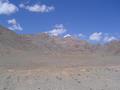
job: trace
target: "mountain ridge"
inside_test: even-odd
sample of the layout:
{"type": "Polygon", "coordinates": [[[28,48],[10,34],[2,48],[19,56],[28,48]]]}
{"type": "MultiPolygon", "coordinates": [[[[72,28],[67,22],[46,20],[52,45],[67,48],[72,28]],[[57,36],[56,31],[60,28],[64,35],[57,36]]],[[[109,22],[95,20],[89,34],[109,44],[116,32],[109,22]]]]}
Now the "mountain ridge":
{"type": "Polygon", "coordinates": [[[80,38],[70,37],[65,37],[54,36],[50,36],[50,35],[46,33],[42,33],[33,35],[23,35],[15,33],[15,32],[1,26],[0,27],[0,53],[7,52],[12,52],[12,50],[15,51],[26,51],[30,52],[33,51],[37,51],[43,53],[74,53],[84,53],[95,54],[96,52],[101,53],[110,53],[115,55],[119,55],[120,53],[120,41],[114,41],[107,43],[103,45],[96,45],[88,42],[84,40],[78,39],[80,38]]]}

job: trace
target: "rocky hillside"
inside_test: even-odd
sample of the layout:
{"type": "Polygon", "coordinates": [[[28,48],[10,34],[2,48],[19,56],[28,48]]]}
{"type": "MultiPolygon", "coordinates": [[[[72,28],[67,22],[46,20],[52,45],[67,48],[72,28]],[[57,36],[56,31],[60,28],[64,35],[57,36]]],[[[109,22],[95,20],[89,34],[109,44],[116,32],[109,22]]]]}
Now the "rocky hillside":
{"type": "Polygon", "coordinates": [[[18,52],[24,50],[29,50],[34,47],[36,47],[30,42],[32,41],[27,40],[27,37],[16,34],[15,32],[8,29],[4,27],[0,26],[0,54],[3,55],[1,54],[6,54],[7,52],[7,54],[18,51],[18,52]]]}
{"type": "Polygon", "coordinates": [[[94,45],[84,40],[81,40],[75,37],[66,37],[66,38],[55,36],[51,36],[46,33],[42,33],[34,35],[19,35],[15,33],[15,32],[1,26],[0,27],[0,54],[8,53],[6,54],[8,54],[12,52],[27,51],[36,51],[42,53],[64,53],[72,54],[77,53],[79,54],[84,53],[95,54],[97,51],[98,55],[100,53],[108,53],[116,55],[119,55],[120,53],[120,41],[113,41],[104,45],[94,45]]]}
{"type": "Polygon", "coordinates": [[[120,55],[120,41],[111,41],[113,42],[107,43],[105,47],[106,47],[106,51],[108,51],[108,52],[113,54],[116,55],[120,55]]]}

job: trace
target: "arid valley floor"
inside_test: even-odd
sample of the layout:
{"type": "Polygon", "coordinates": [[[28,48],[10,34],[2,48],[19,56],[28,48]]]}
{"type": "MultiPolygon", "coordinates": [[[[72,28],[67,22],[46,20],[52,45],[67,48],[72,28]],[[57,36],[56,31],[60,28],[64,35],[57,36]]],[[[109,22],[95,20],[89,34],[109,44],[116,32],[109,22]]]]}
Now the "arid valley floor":
{"type": "Polygon", "coordinates": [[[36,56],[34,57],[23,54],[23,55],[16,56],[12,57],[7,56],[7,57],[0,58],[0,67],[1,65],[0,72],[0,90],[120,90],[120,56],[115,56],[103,57],[97,56],[95,59],[95,56],[84,56],[86,57],[80,56],[76,57],[70,56],[46,56],[36,56]]]}

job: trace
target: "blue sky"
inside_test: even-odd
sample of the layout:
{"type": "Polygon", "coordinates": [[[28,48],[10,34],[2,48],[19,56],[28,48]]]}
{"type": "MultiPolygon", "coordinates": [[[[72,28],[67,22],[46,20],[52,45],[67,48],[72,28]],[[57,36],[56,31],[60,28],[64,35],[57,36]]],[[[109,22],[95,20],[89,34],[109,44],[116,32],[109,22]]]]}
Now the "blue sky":
{"type": "MultiPolygon", "coordinates": [[[[65,30],[64,34],[75,35],[82,34],[84,34],[80,36],[85,36],[85,35],[90,37],[90,35],[97,34],[96,36],[102,36],[98,38],[103,38],[105,39],[106,37],[119,38],[120,28],[120,0],[8,0],[0,0],[2,2],[1,6],[4,3],[8,3],[16,6],[16,9],[13,9],[13,13],[12,10],[9,14],[7,13],[1,12],[0,15],[0,24],[1,24],[7,27],[12,27],[12,28],[14,27],[9,25],[14,24],[10,22],[10,20],[16,19],[15,20],[18,27],[19,26],[20,31],[18,30],[16,30],[16,32],[21,33],[34,33],[50,31],[50,30],[63,29],[65,30]],[[40,5],[38,6],[46,5],[46,9],[50,9],[47,11],[45,11],[45,9],[42,11],[38,11],[34,8],[33,10],[32,6],[33,7],[36,5],[40,5]],[[21,8],[20,6],[21,4],[21,8]]],[[[39,9],[41,8],[36,8],[39,9]]]]}

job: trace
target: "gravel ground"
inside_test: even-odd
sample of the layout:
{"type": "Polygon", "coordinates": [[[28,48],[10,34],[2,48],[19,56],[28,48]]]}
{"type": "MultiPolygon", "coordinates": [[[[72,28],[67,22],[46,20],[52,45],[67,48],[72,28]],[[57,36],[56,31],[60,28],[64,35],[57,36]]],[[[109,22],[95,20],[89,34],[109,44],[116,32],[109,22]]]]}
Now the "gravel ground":
{"type": "Polygon", "coordinates": [[[109,66],[105,67],[83,67],[65,68],[45,68],[30,70],[15,70],[11,69],[5,70],[1,69],[0,72],[0,90],[120,90],[120,67],[118,66],[109,66]]]}

